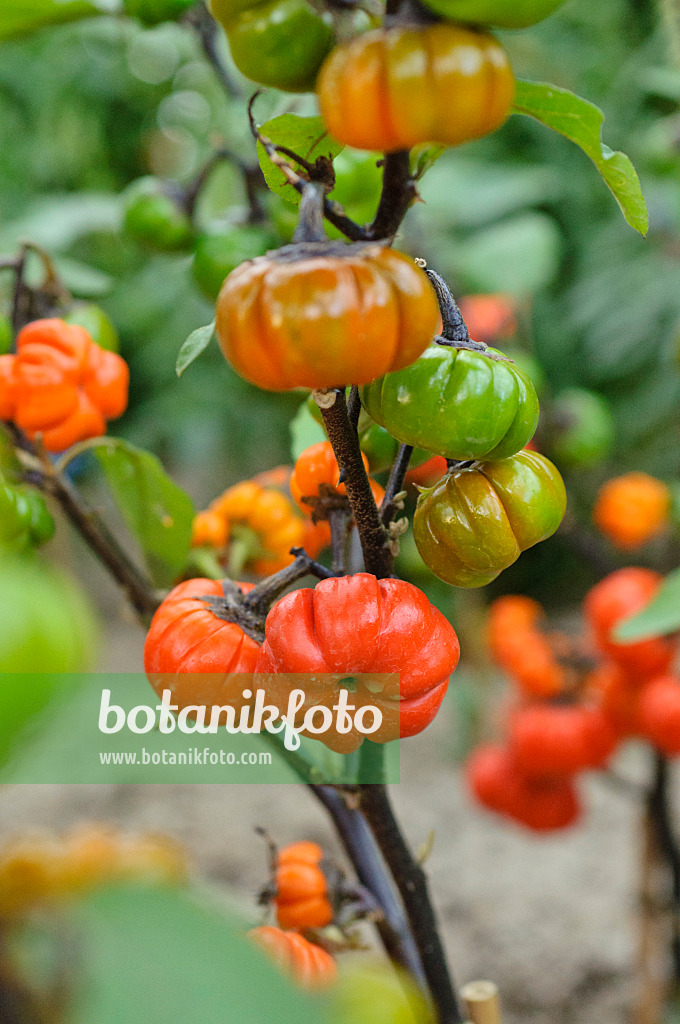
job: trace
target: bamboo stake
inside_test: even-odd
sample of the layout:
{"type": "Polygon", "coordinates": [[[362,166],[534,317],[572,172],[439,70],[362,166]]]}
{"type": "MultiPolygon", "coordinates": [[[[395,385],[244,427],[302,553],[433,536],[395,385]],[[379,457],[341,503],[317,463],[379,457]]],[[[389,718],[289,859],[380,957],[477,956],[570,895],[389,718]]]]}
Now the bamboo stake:
{"type": "Polygon", "coordinates": [[[469,983],[462,988],[461,994],[469,1020],[469,1024],[502,1024],[499,995],[497,985],[490,981],[481,980],[469,983]]]}

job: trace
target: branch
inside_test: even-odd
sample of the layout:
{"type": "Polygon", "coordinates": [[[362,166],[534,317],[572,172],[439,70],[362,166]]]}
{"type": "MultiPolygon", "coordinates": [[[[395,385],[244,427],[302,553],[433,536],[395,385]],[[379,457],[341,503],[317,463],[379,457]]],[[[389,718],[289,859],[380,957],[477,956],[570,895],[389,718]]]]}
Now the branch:
{"type": "MultiPolygon", "coordinates": [[[[32,484],[55,499],[70,522],[123,590],[143,623],[147,623],[160,604],[160,598],[150,582],[125,553],[116,539],[96,513],[85,504],[80,495],[69,479],[42,457],[35,445],[14,424],[7,424],[12,434],[15,446],[19,452],[28,453],[30,464],[27,476],[32,484]]],[[[25,456],[21,461],[25,463],[25,456]]]]}
{"type": "Polygon", "coordinates": [[[76,490],[67,478],[45,474],[40,489],[52,494],[71,523],[122,589],[141,620],[146,624],[160,604],[160,598],[150,582],[131,561],[108,529],[95,512],[87,507],[76,490]]]}
{"type": "Polygon", "coordinates": [[[381,521],[385,526],[389,523],[394,512],[399,506],[395,500],[403,491],[404,480],[413,451],[413,446],[401,444],[391,470],[380,510],[381,521]]]}
{"type": "Polygon", "coordinates": [[[365,234],[372,240],[391,238],[395,235],[406,213],[418,195],[416,184],[411,173],[408,149],[385,155],[383,166],[383,178],[381,195],[375,218],[365,234]]]}
{"type": "Polygon", "coordinates": [[[366,571],[380,578],[390,576],[392,566],[392,556],[386,544],[387,535],[381,522],[363,462],[357,434],[349,421],[344,389],[338,389],[331,392],[312,392],[319,405],[326,431],[333,448],[338,465],[343,472],[347,494],[360,539],[366,571]],[[326,400],[335,395],[332,405],[326,405],[326,400]]]}
{"type": "Polygon", "coordinates": [[[392,811],[386,787],[382,785],[365,785],[360,788],[360,806],[397,886],[405,908],[413,938],[420,952],[424,971],[437,1012],[439,1024],[460,1024],[463,1020],[451,980],[432,905],[430,901],[426,877],[422,868],[414,859],[404,840],[392,811]]]}
{"type": "Polygon", "coordinates": [[[301,548],[292,548],[290,552],[295,556],[294,561],[284,568],[261,581],[246,595],[243,603],[248,609],[265,616],[273,603],[288,587],[306,576],[311,575],[319,579],[327,579],[338,575],[335,571],[328,569],[315,561],[301,548]]]}
{"type": "Polygon", "coordinates": [[[201,2],[185,17],[194,29],[207,59],[228,96],[234,99],[242,98],[243,94],[239,86],[232,78],[230,73],[224,63],[218,49],[217,42],[219,31],[216,23],[209,13],[205,6],[201,2]]]}
{"type": "Polygon", "coordinates": [[[676,980],[680,978],[680,847],[674,832],[669,795],[669,766],[666,758],[662,753],[655,751],[655,774],[652,789],[648,798],[648,813],[656,834],[659,850],[666,861],[671,874],[673,912],[672,917],[672,937],[671,948],[676,980]]]}
{"type": "Polygon", "coordinates": [[[259,164],[249,164],[235,152],[227,147],[221,146],[211,154],[192,180],[183,190],[182,205],[188,215],[192,218],[200,194],[215,168],[223,161],[231,163],[241,174],[250,212],[249,223],[256,223],[266,219],[266,212],[260,200],[260,192],[266,189],[266,183],[259,164]]]}
{"type": "Polygon", "coordinates": [[[407,970],[423,988],[427,987],[419,954],[402,907],[384,867],[384,861],[364,817],[358,809],[351,807],[334,787],[326,785],[310,785],[311,791],[327,810],[356,873],[358,880],[373,896],[383,912],[383,917],[375,923],[385,950],[392,961],[407,970]]]}
{"type": "Polygon", "coordinates": [[[329,510],[328,515],[328,519],[331,535],[332,569],[335,575],[344,575],[346,571],[344,563],[345,561],[345,550],[347,537],[348,517],[346,510],[338,508],[329,510]]]}

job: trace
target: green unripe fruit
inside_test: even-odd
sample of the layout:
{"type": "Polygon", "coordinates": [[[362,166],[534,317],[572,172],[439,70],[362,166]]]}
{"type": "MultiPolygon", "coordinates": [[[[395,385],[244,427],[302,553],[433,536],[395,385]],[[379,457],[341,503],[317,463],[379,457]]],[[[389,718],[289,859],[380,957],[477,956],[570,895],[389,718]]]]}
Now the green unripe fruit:
{"type": "Polygon", "coordinates": [[[131,184],[124,197],[124,228],[129,237],[141,245],[159,252],[172,252],[188,248],[193,238],[193,230],[190,218],[175,199],[165,190],[162,182],[154,178],[145,178],[131,184]]]}
{"type": "Polygon", "coordinates": [[[17,488],[0,477],[0,558],[8,554],[23,554],[35,546],[45,543],[53,537],[55,530],[54,521],[41,494],[30,487],[17,488]]]}
{"type": "Polygon", "coordinates": [[[146,26],[154,26],[166,21],[176,20],[195,4],[197,0],[123,0],[123,4],[125,13],[136,18],[146,26]]]}
{"type": "Polygon", "coordinates": [[[588,466],[595,465],[607,457],[612,449],[615,438],[615,421],[608,401],[597,393],[581,388],[571,388],[563,391],[556,397],[550,412],[550,422],[554,432],[551,449],[556,459],[575,466],[588,466]]]}
{"type": "Polygon", "coordinates": [[[232,58],[237,67],[246,77],[259,84],[291,92],[313,91],[318,72],[333,43],[333,30],[330,16],[318,14],[305,0],[273,0],[243,12],[226,25],[232,58]]]}
{"type": "Polygon", "coordinates": [[[0,558],[0,606],[2,610],[2,628],[0,632],[0,762],[7,758],[23,728],[45,709],[54,697],[62,696],[78,682],[78,676],[64,677],[63,673],[81,673],[92,668],[96,651],[97,627],[84,596],[72,579],[48,564],[28,556],[0,558]]]}
{"type": "Polygon", "coordinates": [[[94,303],[76,302],[63,318],[67,323],[81,326],[86,329],[96,344],[103,349],[118,353],[120,348],[120,340],[114,324],[105,312],[94,303]]]}
{"type": "Polygon", "coordinates": [[[45,544],[53,538],[55,533],[55,523],[42,494],[30,487],[18,489],[25,503],[29,534],[32,544],[37,546],[45,544]]]}
{"type": "Polygon", "coordinates": [[[362,404],[370,416],[399,440],[453,460],[504,459],[518,452],[531,439],[537,426],[539,410],[536,392],[530,380],[515,363],[490,358],[496,351],[490,348],[488,355],[432,343],[414,363],[398,371],[387,374],[359,388],[362,404]]]}
{"type": "Polygon", "coordinates": [[[198,236],[194,251],[193,276],[204,295],[211,301],[216,300],[225,278],[238,266],[263,254],[278,243],[277,237],[266,227],[256,224],[235,226],[206,232],[198,236]]]}
{"type": "Polygon", "coordinates": [[[531,381],[538,396],[540,398],[546,387],[546,377],[541,365],[535,356],[522,350],[513,349],[504,347],[503,351],[505,355],[515,363],[531,381]]]}
{"type": "Polygon", "coordinates": [[[521,552],[548,538],[557,530],[566,510],[566,491],[559,471],[545,458],[536,452],[522,451],[513,456],[492,462],[474,463],[470,466],[451,470],[432,487],[421,491],[413,521],[413,536],[422,559],[434,574],[451,585],[464,588],[485,586],[516,561],[521,552]]]}
{"type": "Polygon", "coordinates": [[[257,6],[263,0],[209,0],[209,7],[214,18],[227,30],[234,20],[238,15],[257,6]]]}
{"type": "Polygon", "coordinates": [[[426,7],[443,18],[454,21],[477,25],[511,29],[522,29],[537,23],[550,15],[560,7],[564,0],[422,0],[426,7]]]}
{"type": "MultiPolygon", "coordinates": [[[[387,430],[367,417],[368,425],[359,435],[361,449],[368,458],[370,473],[379,473],[390,468],[396,457],[400,446],[399,442],[389,434],[387,430]]],[[[431,457],[431,453],[415,447],[408,465],[412,467],[418,466],[431,457]]]]}
{"type": "MultiPolygon", "coordinates": [[[[0,633],[0,672],[66,673],[86,671],[92,664],[96,647],[97,629],[90,609],[83,594],[71,579],[48,564],[27,557],[0,559],[0,606],[3,610],[3,627],[0,633]]],[[[5,716],[7,693],[4,689],[0,691],[0,718],[5,716]]]]}
{"type": "Polygon", "coordinates": [[[334,1002],[331,1018],[332,1024],[364,1024],[369,1021],[373,1024],[434,1024],[434,1019],[424,997],[410,976],[402,971],[398,973],[379,964],[369,966],[355,967],[342,976],[333,994],[334,1002]]]}

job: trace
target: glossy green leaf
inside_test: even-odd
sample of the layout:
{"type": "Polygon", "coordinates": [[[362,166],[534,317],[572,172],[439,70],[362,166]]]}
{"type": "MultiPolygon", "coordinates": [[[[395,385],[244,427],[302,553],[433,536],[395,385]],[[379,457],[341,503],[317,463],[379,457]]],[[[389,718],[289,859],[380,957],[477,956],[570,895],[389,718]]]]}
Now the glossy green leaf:
{"type": "Polygon", "coordinates": [[[48,26],[64,23],[101,14],[117,12],[120,8],[119,0],[4,0],[0,6],[0,40],[23,35],[48,26]]]}
{"type": "Polygon", "coordinates": [[[92,447],[101,465],[114,498],[128,527],[141,546],[151,576],[156,586],[168,586],[175,582],[185,564],[189,551],[194,510],[190,498],[167,474],[155,456],[120,439],[104,438],[92,447]]]}
{"type": "Polygon", "coordinates": [[[191,333],[180,348],[176,362],[176,373],[180,378],[187,368],[207,347],[215,333],[215,322],[214,320],[209,324],[198,328],[191,333]]]}
{"type": "Polygon", "coordinates": [[[615,640],[624,643],[668,634],[680,629],[680,568],[668,575],[650,603],[643,610],[620,623],[613,632],[615,640]]]}
{"type": "Polygon", "coordinates": [[[214,909],[180,888],[128,884],[95,891],[68,910],[69,944],[60,943],[57,931],[29,932],[22,943],[25,963],[27,949],[64,959],[62,967],[69,980],[69,1005],[63,1019],[66,1024],[119,1024],[123,1021],[219,1024],[317,1024],[325,1018],[321,1001],[293,986],[262,951],[246,938],[246,926],[232,916],[214,909]],[[77,956],[77,970],[68,970],[73,965],[72,956],[77,956]]]}
{"type": "MultiPolygon", "coordinates": [[[[305,117],[295,114],[283,114],[264,123],[260,128],[261,134],[277,145],[286,147],[312,165],[319,156],[333,159],[345,147],[329,135],[322,118],[317,116],[305,117]]],[[[257,152],[260,165],[269,188],[288,202],[297,205],[300,199],[300,195],[287,180],[284,174],[270,159],[264,147],[258,141],[257,152]]],[[[296,170],[301,167],[289,156],[285,154],[281,156],[296,170]]]]}
{"type": "Polygon", "coordinates": [[[513,112],[531,116],[577,144],[593,162],[617,201],[627,222],[641,234],[646,234],[648,227],[648,213],[637,174],[630,160],[625,154],[611,150],[601,141],[601,131],[605,116],[598,107],[569,91],[547,83],[538,83],[518,80],[513,112]]]}

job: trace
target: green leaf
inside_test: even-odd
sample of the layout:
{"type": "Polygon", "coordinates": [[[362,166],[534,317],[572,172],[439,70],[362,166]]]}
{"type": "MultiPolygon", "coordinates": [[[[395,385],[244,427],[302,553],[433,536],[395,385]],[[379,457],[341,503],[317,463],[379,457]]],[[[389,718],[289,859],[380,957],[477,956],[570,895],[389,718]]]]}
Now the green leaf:
{"type": "Polygon", "coordinates": [[[188,337],[182,345],[179,351],[176,362],[176,373],[180,378],[187,368],[207,347],[215,333],[215,328],[216,324],[214,320],[209,324],[195,329],[188,337]]]}
{"type": "Polygon", "coordinates": [[[290,424],[291,442],[291,454],[293,462],[297,461],[302,452],[312,444],[328,440],[324,427],[312,416],[305,399],[290,424]]]}
{"type": "Polygon", "coordinates": [[[160,587],[172,585],[184,567],[189,551],[194,510],[190,498],[167,474],[155,456],[120,439],[102,438],[93,448],[103,470],[116,503],[128,527],[141,546],[153,582],[160,587]]]}
{"type": "MultiPolygon", "coordinates": [[[[327,157],[333,159],[344,148],[342,144],[328,135],[323,119],[317,116],[305,117],[294,114],[284,114],[265,122],[260,128],[261,134],[276,144],[288,148],[309,163],[313,163],[319,157],[327,157]]],[[[299,205],[300,195],[288,182],[282,171],[271,162],[262,144],[258,141],[257,148],[258,159],[269,189],[291,204],[299,205]]],[[[282,156],[296,171],[300,166],[289,155],[282,156]]]]}
{"type": "Polygon", "coordinates": [[[0,41],[29,33],[41,28],[102,14],[117,12],[120,8],[119,0],[3,0],[0,11],[0,41]]]}
{"type": "Polygon", "coordinates": [[[410,164],[413,177],[418,180],[427,172],[446,151],[446,147],[434,144],[422,144],[411,150],[410,157],[410,164]]]}
{"type": "Polygon", "coordinates": [[[680,568],[668,575],[650,603],[641,611],[619,623],[613,632],[614,640],[623,643],[630,642],[668,634],[680,629],[680,568]]]}
{"type": "Polygon", "coordinates": [[[569,91],[547,83],[537,83],[518,79],[514,108],[514,112],[531,116],[577,144],[593,162],[617,201],[627,222],[644,236],[648,228],[648,213],[637,174],[629,158],[624,153],[612,151],[601,141],[601,132],[604,116],[598,107],[569,91]]]}
{"type": "Polygon", "coordinates": [[[41,921],[28,927],[15,943],[14,951],[21,966],[35,974],[40,964],[52,964],[58,977],[68,976],[70,992],[63,1024],[119,1024],[124,1021],[217,1024],[317,1024],[327,1018],[322,1001],[295,987],[274,965],[269,957],[247,938],[244,924],[180,888],[129,884],[96,890],[61,912],[67,915],[67,930],[72,946],[60,939],[60,930],[41,921]],[[78,970],[68,970],[75,948],[78,970]]]}

